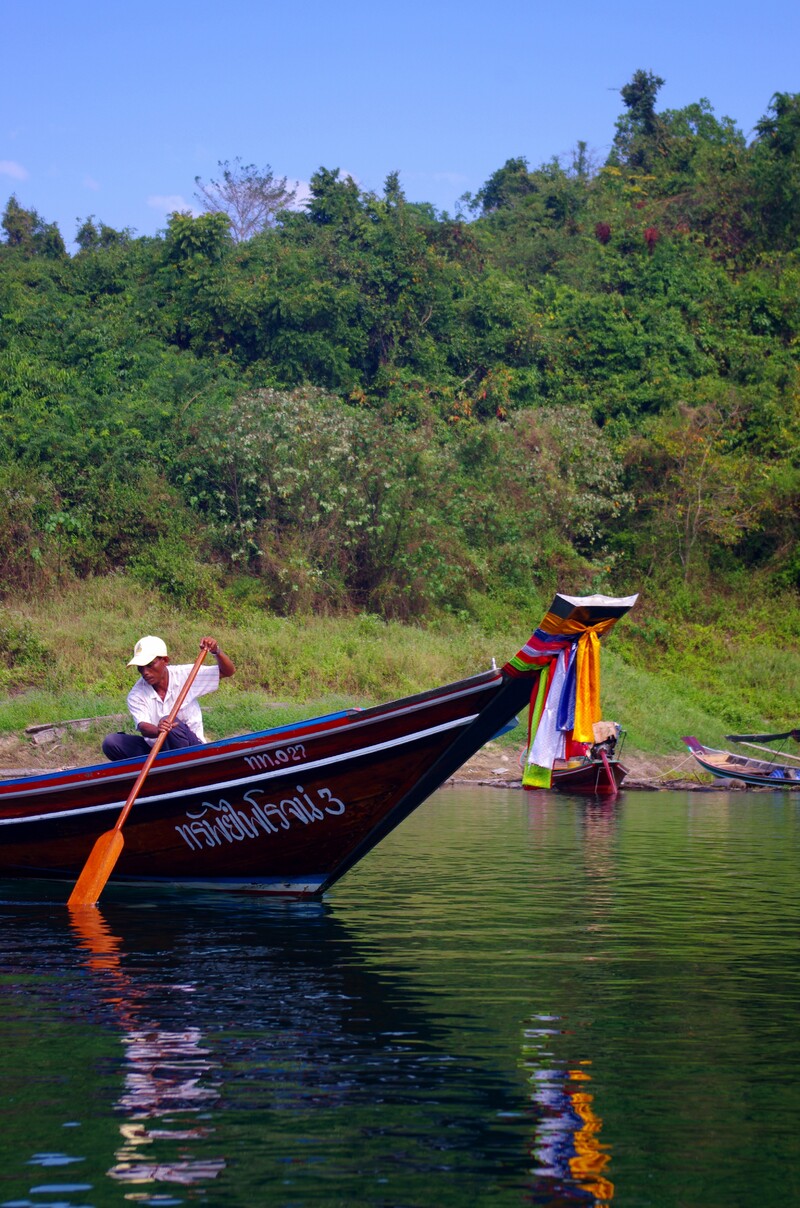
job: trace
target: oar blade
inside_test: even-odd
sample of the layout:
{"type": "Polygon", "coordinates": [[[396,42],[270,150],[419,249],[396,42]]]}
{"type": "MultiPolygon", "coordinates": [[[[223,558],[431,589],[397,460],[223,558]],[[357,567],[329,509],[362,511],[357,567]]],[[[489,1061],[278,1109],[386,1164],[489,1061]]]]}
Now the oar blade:
{"type": "Polygon", "coordinates": [[[103,833],[97,840],[68,900],[69,908],[95,907],[102,892],[116,864],[124,845],[124,837],[120,828],[103,833]]]}

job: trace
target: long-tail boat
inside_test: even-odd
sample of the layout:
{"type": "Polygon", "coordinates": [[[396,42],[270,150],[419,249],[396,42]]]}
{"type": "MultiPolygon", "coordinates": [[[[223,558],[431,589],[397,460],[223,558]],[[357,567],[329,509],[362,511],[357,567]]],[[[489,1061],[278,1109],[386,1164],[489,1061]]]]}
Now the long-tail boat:
{"type": "MultiPolygon", "coordinates": [[[[605,631],[630,608],[635,598],[556,596],[541,625],[525,647],[506,664],[432,690],[374,707],[345,711],[156,756],[125,824],[125,845],[109,884],[147,884],[203,890],[253,891],[305,898],[323,894],[533,700],[536,705],[562,651],[580,646],[591,652],[598,630],[605,631]]],[[[99,836],[115,822],[145,761],[140,758],[0,781],[0,876],[75,880],[99,836]]]]}
{"type": "Polygon", "coordinates": [[[619,723],[601,722],[594,725],[595,741],[589,746],[585,753],[555,762],[552,771],[552,787],[561,792],[601,797],[616,796],[628,773],[627,767],[619,760],[619,744],[621,729],[619,723]]]}
{"type": "Polygon", "coordinates": [[[796,790],[800,789],[800,762],[793,764],[778,762],[782,757],[779,752],[774,752],[772,761],[755,758],[705,746],[694,737],[688,736],[682,739],[701,768],[720,779],[740,781],[753,787],[796,790]]]}

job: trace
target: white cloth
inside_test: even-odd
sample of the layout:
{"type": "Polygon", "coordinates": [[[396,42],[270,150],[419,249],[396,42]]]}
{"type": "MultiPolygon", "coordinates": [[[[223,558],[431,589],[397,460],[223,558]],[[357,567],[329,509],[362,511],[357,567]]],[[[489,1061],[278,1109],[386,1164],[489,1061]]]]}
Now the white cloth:
{"type": "MultiPolygon", "coordinates": [[[[135,723],[146,722],[157,726],[160,720],[169,714],[193,666],[189,665],[168,665],[169,684],[163,701],[153,687],[140,677],[128,695],[127,706],[135,723]]],[[[205,742],[202,713],[197,699],[216,690],[220,679],[219,667],[215,665],[201,667],[175,719],[185,723],[201,742],[205,742]]],[[[151,746],[155,739],[146,739],[151,746]]]]}
{"type": "Polygon", "coordinates": [[[564,757],[565,749],[565,733],[557,727],[557,717],[561,698],[565,684],[568,662],[568,650],[562,650],[559,654],[546,702],[528,757],[528,763],[552,769],[555,759],[564,757]]]}

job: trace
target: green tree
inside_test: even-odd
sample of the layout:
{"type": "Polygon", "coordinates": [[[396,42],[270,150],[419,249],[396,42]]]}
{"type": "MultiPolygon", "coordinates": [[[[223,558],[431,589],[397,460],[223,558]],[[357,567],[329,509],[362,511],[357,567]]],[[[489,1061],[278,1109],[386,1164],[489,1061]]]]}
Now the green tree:
{"type": "Polygon", "coordinates": [[[14,194],[9,198],[2,220],[2,227],[5,232],[6,242],[10,247],[18,249],[27,255],[37,255],[53,259],[66,256],[66,248],[62,237],[56,224],[45,222],[35,210],[27,210],[20,206],[14,194]]]}
{"type": "Polygon", "coordinates": [[[653,166],[657,177],[655,207],[660,211],[659,220],[670,230],[684,236],[690,233],[699,233],[715,256],[740,260],[747,245],[752,242],[750,235],[752,198],[746,170],[747,152],[745,137],[730,117],[717,118],[708,100],[702,99],[681,109],[664,111],[659,115],[664,127],[664,153],[653,166]]]}
{"type": "Polygon", "coordinates": [[[625,165],[635,170],[650,171],[666,151],[666,129],[663,121],[656,112],[655,106],[658,90],[666,83],[664,79],[640,68],[634,74],[630,82],[620,90],[627,112],[617,120],[609,163],[625,165]]]}
{"type": "Polygon", "coordinates": [[[781,93],[773,94],[768,113],[756,124],[756,136],[752,157],[752,176],[754,196],[755,226],[766,246],[783,250],[794,248],[800,235],[800,94],[781,93]]]}
{"type": "Polygon", "coordinates": [[[80,250],[85,252],[103,250],[129,243],[132,237],[132,232],[129,228],[119,231],[101,222],[98,226],[94,220],[94,215],[90,215],[80,225],[77,231],[75,240],[80,250]]]}
{"type": "Polygon", "coordinates": [[[528,162],[524,157],[509,158],[502,167],[496,170],[474,197],[465,197],[471,210],[478,210],[485,215],[514,204],[535,191],[535,186],[531,179],[528,162]]]}
{"type": "Polygon", "coordinates": [[[360,192],[355,181],[348,175],[344,180],[340,176],[340,169],[327,169],[322,167],[311,176],[310,185],[311,196],[307,206],[308,217],[317,225],[341,227],[350,226],[357,221],[362,212],[360,192]]]}
{"type": "Polygon", "coordinates": [[[744,418],[737,408],[712,404],[696,408],[681,406],[649,425],[646,432],[632,440],[627,458],[637,499],[638,519],[643,522],[654,561],[662,564],[671,556],[680,563],[684,583],[701,562],[706,567],[715,544],[724,548],[735,547],[748,531],[757,527],[764,502],[765,474],[742,454],[732,449],[732,438],[744,418]]]}

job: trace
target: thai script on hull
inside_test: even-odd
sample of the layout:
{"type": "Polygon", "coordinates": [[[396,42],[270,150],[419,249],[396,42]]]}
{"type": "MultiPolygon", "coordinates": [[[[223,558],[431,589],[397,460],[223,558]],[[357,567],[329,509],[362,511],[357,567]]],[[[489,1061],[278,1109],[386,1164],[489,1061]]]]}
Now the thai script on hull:
{"type": "Polygon", "coordinates": [[[187,810],[185,823],[179,824],[174,828],[190,849],[199,850],[220,846],[224,843],[240,842],[287,831],[300,824],[305,825],[322,821],[328,816],[339,816],[345,813],[345,803],[324,786],[309,792],[301,785],[296,785],[296,796],[287,796],[276,802],[264,801],[266,790],[254,787],[245,793],[241,805],[234,805],[222,797],[216,802],[203,801],[198,810],[187,810]]]}

